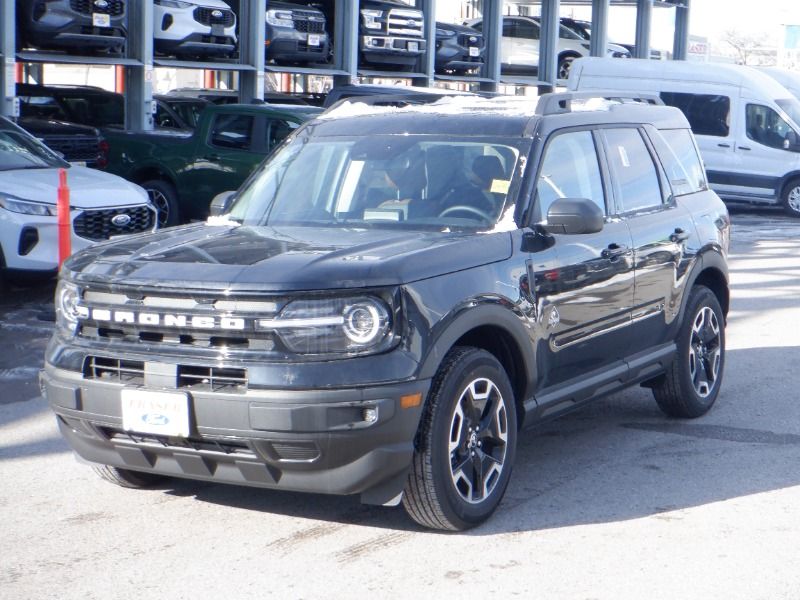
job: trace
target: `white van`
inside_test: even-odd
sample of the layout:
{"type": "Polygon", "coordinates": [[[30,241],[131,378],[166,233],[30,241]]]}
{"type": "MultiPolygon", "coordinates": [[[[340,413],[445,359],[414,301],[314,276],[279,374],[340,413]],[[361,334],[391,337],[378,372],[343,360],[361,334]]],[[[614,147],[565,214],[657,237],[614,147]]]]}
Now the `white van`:
{"type": "Polygon", "coordinates": [[[570,90],[624,90],[630,92],[659,94],[665,104],[681,108],[689,121],[701,152],[712,188],[725,200],[754,203],[782,204],[790,215],[800,218],[800,102],[785,88],[769,76],[753,68],[726,64],[712,64],[678,61],[627,60],[623,61],[598,58],[582,58],[574,62],[568,82],[570,90]]]}
{"type": "Polygon", "coordinates": [[[784,87],[796,98],[800,99],[800,72],[799,72],[777,67],[759,67],[758,70],[768,75],[774,79],[784,87]]]}

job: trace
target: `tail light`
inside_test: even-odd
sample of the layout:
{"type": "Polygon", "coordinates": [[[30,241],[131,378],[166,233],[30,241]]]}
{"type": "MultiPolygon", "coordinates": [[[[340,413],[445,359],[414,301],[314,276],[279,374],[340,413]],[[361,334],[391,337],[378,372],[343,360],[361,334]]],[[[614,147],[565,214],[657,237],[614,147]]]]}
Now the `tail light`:
{"type": "Polygon", "coordinates": [[[103,169],[108,166],[108,157],[110,149],[109,143],[103,138],[98,145],[99,153],[97,163],[97,167],[103,169]]]}

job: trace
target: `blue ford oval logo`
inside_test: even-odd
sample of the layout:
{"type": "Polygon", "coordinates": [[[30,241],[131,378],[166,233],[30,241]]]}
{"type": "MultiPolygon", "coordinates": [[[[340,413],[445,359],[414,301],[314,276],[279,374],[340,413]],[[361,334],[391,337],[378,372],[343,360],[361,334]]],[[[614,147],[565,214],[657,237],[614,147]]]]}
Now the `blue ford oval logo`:
{"type": "Polygon", "coordinates": [[[220,10],[216,9],[211,12],[211,16],[218,19],[223,17],[223,12],[220,10]]]}
{"type": "Polygon", "coordinates": [[[129,214],[121,213],[123,214],[118,214],[111,218],[111,222],[114,226],[123,227],[127,226],[131,222],[131,218],[129,214]]]}
{"type": "Polygon", "coordinates": [[[169,419],[167,416],[157,413],[147,413],[141,416],[141,420],[145,423],[152,426],[164,426],[169,423],[169,419]]]}
{"type": "Polygon", "coordinates": [[[107,0],[95,0],[94,3],[95,6],[100,9],[104,9],[108,8],[109,4],[107,0]]]}

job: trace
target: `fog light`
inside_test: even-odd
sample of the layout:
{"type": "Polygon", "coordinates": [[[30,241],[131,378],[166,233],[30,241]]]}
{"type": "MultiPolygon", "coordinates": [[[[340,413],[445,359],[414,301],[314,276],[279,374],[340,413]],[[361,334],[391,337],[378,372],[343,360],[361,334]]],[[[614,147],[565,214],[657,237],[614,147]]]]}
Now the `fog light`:
{"type": "Polygon", "coordinates": [[[363,421],[369,424],[375,423],[378,418],[378,411],[377,407],[371,407],[369,408],[365,408],[362,415],[363,421]]]}

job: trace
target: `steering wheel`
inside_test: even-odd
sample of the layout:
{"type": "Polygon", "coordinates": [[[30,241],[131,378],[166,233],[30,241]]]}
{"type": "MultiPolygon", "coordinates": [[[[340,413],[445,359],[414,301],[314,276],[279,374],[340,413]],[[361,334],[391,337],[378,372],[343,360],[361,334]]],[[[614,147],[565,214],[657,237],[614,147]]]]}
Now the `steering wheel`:
{"type": "Polygon", "coordinates": [[[474,207],[466,205],[456,205],[447,208],[439,214],[439,217],[444,217],[455,212],[465,212],[478,217],[483,220],[490,222],[492,221],[492,217],[484,211],[474,207]]]}

